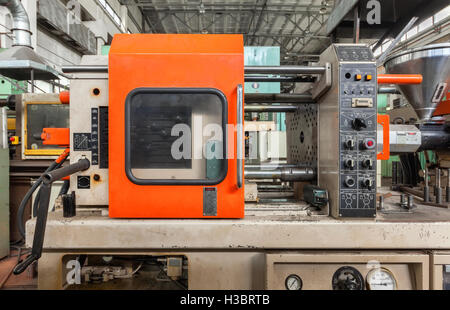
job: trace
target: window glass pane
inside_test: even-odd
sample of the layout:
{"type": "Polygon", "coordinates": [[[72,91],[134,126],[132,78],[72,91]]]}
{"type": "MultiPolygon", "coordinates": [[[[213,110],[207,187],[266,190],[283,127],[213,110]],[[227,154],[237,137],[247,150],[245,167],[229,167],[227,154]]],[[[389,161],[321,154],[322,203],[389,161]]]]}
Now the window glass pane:
{"type": "Polygon", "coordinates": [[[225,159],[223,134],[226,126],[223,122],[223,113],[224,103],[219,96],[213,93],[162,93],[148,92],[144,90],[133,95],[129,102],[130,139],[129,143],[130,151],[130,166],[132,175],[137,179],[148,180],[216,180],[221,176],[225,159]]]}
{"type": "Polygon", "coordinates": [[[415,35],[418,32],[417,27],[413,27],[410,31],[407,32],[407,37],[408,39],[415,35]]]}
{"type": "Polygon", "coordinates": [[[43,141],[39,138],[44,128],[69,128],[69,105],[63,104],[27,104],[26,108],[27,116],[27,149],[56,149],[61,147],[53,145],[43,145],[43,141]]]}
{"type": "Polygon", "coordinates": [[[419,32],[424,30],[431,26],[432,26],[433,22],[433,20],[431,17],[427,19],[418,25],[419,31],[419,32]]]}
{"type": "Polygon", "coordinates": [[[444,9],[440,11],[436,14],[434,16],[434,22],[436,23],[440,21],[449,16],[450,16],[450,5],[444,9]]]}

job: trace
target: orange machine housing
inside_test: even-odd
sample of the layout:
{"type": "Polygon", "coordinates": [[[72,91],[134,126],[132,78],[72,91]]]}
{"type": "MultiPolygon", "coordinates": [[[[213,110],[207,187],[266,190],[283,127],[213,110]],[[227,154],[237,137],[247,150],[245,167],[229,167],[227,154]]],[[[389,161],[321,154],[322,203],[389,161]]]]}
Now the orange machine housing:
{"type": "Polygon", "coordinates": [[[438,116],[449,115],[450,113],[450,90],[445,97],[437,107],[433,115],[434,116],[438,116]]]}
{"type": "Polygon", "coordinates": [[[109,54],[109,216],[116,218],[242,218],[244,214],[244,189],[237,186],[237,175],[236,130],[227,135],[228,154],[234,154],[227,161],[227,170],[225,178],[218,184],[209,186],[205,185],[139,185],[134,183],[127,177],[125,159],[126,136],[125,103],[128,95],[134,90],[140,88],[206,88],[217,89],[225,95],[227,103],[227,123],[237,125],[237,86],[244,83],[244,72],[243,39],[242,35],[154,34],[119,34],[114,37],[109,54]],[[217,193],[217,209],[216,216],[205,216],[203,206],[204,189],[213,187],[217,193]]]}

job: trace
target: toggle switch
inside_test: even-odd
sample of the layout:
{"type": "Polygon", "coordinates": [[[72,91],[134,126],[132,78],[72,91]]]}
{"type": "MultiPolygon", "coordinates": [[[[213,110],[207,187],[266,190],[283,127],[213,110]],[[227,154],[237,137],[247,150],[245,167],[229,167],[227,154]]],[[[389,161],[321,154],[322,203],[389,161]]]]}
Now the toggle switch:
{"type": "Polygon", "coordinates": [[[371,169],[372,169],[373,165],[373,160],[371,159],[365,159],[362,161],[362,165],[364,168],[371,169]]]}
{"type": "Polygon", "coordinates": [[[355,161],[352,159],[346,159],[344,162],[344,166],[347,168],[352,169],[355,167],[355,161]]]}
{"type": "Polygon", "coordinates": [[[349,139],[344,142],[344,146],[346,149],[353,150],[355,146],[355,140],[353,139],[349,139]]]}

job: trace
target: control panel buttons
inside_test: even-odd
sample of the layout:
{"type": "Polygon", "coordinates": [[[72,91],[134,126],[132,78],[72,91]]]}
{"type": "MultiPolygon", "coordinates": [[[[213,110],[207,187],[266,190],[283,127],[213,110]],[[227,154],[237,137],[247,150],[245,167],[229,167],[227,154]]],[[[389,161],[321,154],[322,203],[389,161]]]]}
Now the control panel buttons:
{"type": "Polygon", "coordinates": [[[362,178],[361,185],[364,188],[368,188],[366,189],[371,190],[373,186],[373,180],[370,178],[364,178],[363,180],[362,178]]]}
{"type": "Polygon", "coordinates": [[[347,149],[352,150],[355,148],[355,140],[353,139],[347,139],[344,143],[344,147],[347,149]]]}
{"type": "Polygon", "coordinates": [[[353,169],[355,166],[355,161],[352,159],[348,159],[344,160],[344,165],[346,168],[353,169]]]}
{"type": "Polygon", "coordinates": [[[371,159],[364,159],[362,162],[362,167],[368,169],[372,169],[373,165],[373,160],[371,159]]]}
{"type": "Polygon", "coordinates": [[[367,74],[365,78],[366,81],[371,81],[373,77],[371,74],[367,74]]]}
{"type": "Polygon", "coordinates": [[[355,118],[352,122],[352,128],[355,130],[359,131],[363,129],[363,128],[367,128],[367,126],[365,120],[360,118],[355,118]]]}
{"type": "Polygon", "coordinates": [[[362,149],[370,150],[375,148],[376,147],[376,143],[375,139],[371,138],[365,138],[362,142],[362,149]]]}
{"type": "Polygon", "coordinates": [[[357,74],[356,73],[355,78],[356,81],[360,81],[362,79],[362,75],[361,74],[357,74]]]}
{"type": "Polygon", "coordinates": [[[348,187],[350,188],[354,187],[356,182],[355,183],[355,179],[351,176],[346,176],[344,180],[344,184],[348,187]]]}

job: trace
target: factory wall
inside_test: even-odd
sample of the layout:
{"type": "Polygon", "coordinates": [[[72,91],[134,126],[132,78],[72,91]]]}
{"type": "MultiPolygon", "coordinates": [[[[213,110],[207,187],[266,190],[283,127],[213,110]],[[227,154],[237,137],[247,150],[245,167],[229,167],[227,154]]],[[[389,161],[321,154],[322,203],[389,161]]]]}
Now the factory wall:
{"type": "MultiPolygon", "coordinates": [[[[81,22],[95,35],[97,53],[100,54],[102,45],[109,44],[114,34],[127,32],[136,33],[141,32],[143,18],[138,6],[128,8],[120,4],[118,0],[107,0],[107,2],[98,0],[78,0],[83,13],[81,22]],[[120,23],[105,9],[106,2],[109,6],[120,19],[120,23]]],[[[83,53],[77,50],[68,44],[57,35],[50,32],[41,25],[37,15],[38,9],[36,0],[22,0],[22,3],[27,11],[30,21],[32,34],[32,43],[34,50],[51,65],[58,69],[62,66],[67,65],[75,65],[80,63],[83,53]]],[[[8,10],[4,7],[0,7],[0,32],[3,33],[10,31],[12,24],[12,20],[8,10]]],[[[0,37],[0,48],[7,48],[11,46],[12,40],[10,36],[3,34],[0,37]]],[[[54,90],[50,84],[43,82],[37,82],[38,89],[35,92],[52,92],[54,90]]],[[[62,5],[66,6],[69,0],[53,0],[60,1],[62,5]]],[[[60,83],[64,85],[68,84],[67,80],[62,78],[60,83]]]]}

